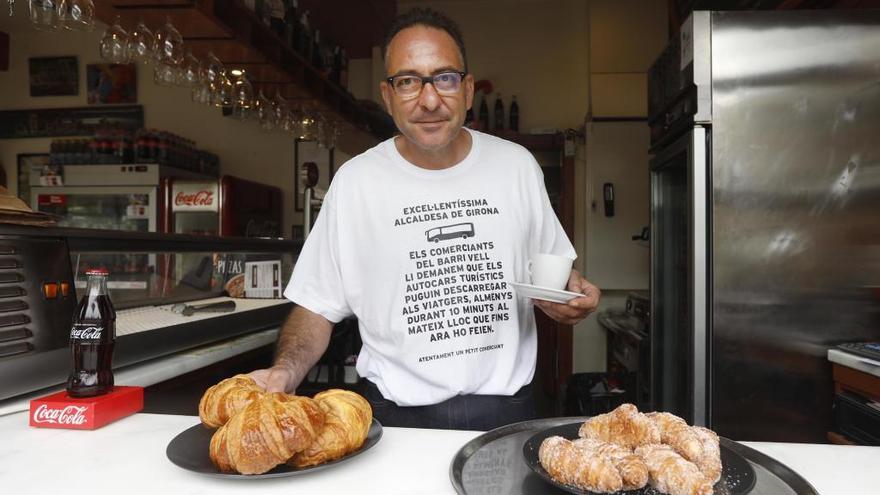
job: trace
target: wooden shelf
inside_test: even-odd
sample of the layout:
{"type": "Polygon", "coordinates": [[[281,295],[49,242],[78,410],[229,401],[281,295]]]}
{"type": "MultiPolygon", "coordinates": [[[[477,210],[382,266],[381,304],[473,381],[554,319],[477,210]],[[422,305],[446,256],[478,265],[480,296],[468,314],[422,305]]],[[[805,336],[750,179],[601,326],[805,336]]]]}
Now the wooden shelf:
{"type": "Polygon", "coordinates": [[[278,91],[286,98],[309,104],[327,116],[329,120],[342,124],[344,131],[355,129],[368,132],[380,141],[394,134],[395,128],[389,121],[365,110],[348,91],[327,79],[300,54],[260,21],[240,0],[96,0],[96,16],[107,25],[112,24],[116,16],[120,16],[123,26],[128,29],[142,19],[151,30],[159,29],[167,17],[184,38],[186,46],[203,62],[210,52],[229,68],[240,68],[247,71],[256,91],[261,91],[270,99],[278,91]]]}

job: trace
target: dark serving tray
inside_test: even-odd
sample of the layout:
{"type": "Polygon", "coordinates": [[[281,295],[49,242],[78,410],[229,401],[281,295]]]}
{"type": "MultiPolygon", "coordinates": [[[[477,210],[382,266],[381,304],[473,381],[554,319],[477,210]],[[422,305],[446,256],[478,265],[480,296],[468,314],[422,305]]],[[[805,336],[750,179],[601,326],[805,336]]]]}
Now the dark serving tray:
{"type": "MultiPolygon", "coordinates": [[[[464,445],[455,455],[450,466],[450,479],[457,493],[464,495],[497,494],[501,493],[513,495],[565,494],[568,493],[548,483],[529,467],[523,454],[523,445],[535,434],[543,430],[586,419],[577,417],[567,417],[533,420],[504,426],[483,434],[464,445]]],[[[748,495],[818,495],[817,491],[801,476],[786,466],[758,451],[736,442],[723,439],[724,446],[748,461],[755,473],[755,483],[748,495]]]]}

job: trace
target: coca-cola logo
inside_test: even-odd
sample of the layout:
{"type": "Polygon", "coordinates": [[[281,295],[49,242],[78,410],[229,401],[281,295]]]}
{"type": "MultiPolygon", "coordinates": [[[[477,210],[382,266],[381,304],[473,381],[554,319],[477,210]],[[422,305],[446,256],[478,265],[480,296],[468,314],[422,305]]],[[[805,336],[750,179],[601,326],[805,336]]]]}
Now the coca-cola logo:
{"type": "Polygon", "coordinates": [[[97,340],[101,338],[103,331],[103,327],[93,326],[74,326],[71,330],[70,337],[71,339],[82,340],[97,340]]]}
{"type": "Polygon", "coordinates": [[[180,206],[184,205],[189,206],[209,206],[213,205],[214,195],[213,191],[202,190],[191,194],[187,194],[179,191],[175,198],[175,205],[180,206]]]}
{"type": "Polygon", "coordinates": [[[69,405],[63,408],[49,408],[46,404],[42,404],[36,408],[33,414],[33,423],[44,423],[64,425],[82,425],[87,421],[84,413],[88,409],[84,406],[77,406],[69,405]]]}

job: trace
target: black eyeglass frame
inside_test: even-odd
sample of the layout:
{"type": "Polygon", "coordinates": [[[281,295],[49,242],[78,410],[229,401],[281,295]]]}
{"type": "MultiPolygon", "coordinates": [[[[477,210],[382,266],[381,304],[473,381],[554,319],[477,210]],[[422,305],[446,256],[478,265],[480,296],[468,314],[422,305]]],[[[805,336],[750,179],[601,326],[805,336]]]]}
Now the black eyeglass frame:
{"type": "Polygon", "coordinates": [[[421,87],[419,91],[427,84],[430,83],[436,88],[434,81],[435,78],[446,74],[455,73],[461,77],[461,82],[464,82],[465,76],[469,73],[462,71],[447,70],[434,75],[428,76],[422,76],[415,74],[401,74],[389,77],[384,80],[391,86],[393,91],[397,94],[397,90],[394,85],[393,82],[395,78],[406,77],[412,77],[421,80],[421,87]]]}

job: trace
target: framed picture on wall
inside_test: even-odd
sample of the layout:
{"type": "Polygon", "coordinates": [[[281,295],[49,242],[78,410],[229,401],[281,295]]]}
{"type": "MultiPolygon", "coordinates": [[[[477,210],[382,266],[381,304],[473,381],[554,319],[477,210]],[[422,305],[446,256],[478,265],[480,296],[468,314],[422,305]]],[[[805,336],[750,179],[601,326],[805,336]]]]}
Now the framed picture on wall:
{"type": "Polygon", "coordinates": [[[30,96],[34,97],[49,96],[74,96],[78,94],[78,63],[76,57],[69,56],[67,57],[37,57],[29,58],[29,74],[30,96]]]}
{"type": "Polygon", "coordinates": [[[49,154],[41,153],[33,154],[17,154],[17,196],[26,203],[33,208],[35,206],[30,204],[30,185],[32,176],[39,177],[46,171],[46,173],[51,173],[49,154]]]}
{"type": "Polygon", "coordinates": [[[320,202],[326,193],[334,173],[334,149],[319,147],[315,141],[304,141],[296,140],[295,145],[295,153],[294,153],[296,168],[294,176],[294,201],[295,211],[303,211],[304,205],[305,189],[310,180],[316,183],[313,197],[320,202]]]}
{"type": "Polygon", "coordinates": [[[87,98],[88,104],[127,104],[136,103],[137,98],[136,64],[87,64],[87,98]]]}

